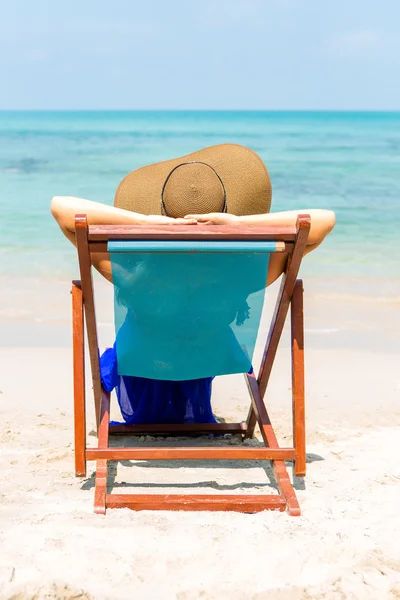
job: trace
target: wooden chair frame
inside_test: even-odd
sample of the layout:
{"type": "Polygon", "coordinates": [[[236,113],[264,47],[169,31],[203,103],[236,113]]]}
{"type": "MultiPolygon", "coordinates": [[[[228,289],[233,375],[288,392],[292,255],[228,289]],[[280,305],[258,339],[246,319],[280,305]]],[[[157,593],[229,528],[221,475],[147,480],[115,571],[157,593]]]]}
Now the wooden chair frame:
{"type": "Polygon", "coordinates": [[[72,283],[74,402],[75,474],[79,477],[86,477],[86,461],[96,460],[94,511],[103,515],[108,507],[127,507],[137,510],[227,510],[251,513],[268,509],[287,510],[290,515],[300,515],[300,508],[284,461],[294,461],[294,476],[304,476],[306,471],[304,374],[303,284],[297,277],[310,229],[310,215],[299,215],[296,227],[278,227],[178,226],[87,226],[86,215],[76,215],[75,224],[81,280],[72,283]],[[258,375],[244,374],[251,400],[247,421],[240,423],[194,424],[110,425],[110,395],[101,388],[99,354],[91,267],[93,253],[107,252],[107,241],[116,239],[123,240],[253,240],[274,240],[279,242],[279,250],[287,254],[287,260],[258,375]],[[107,461],[131,460],[207,460],[270,460],[279,493],[272,495],[245,495],[107,494],[107,461]],[[293,447],[279,447],[264,401],[264,397],[289,307],[291,311],[292,403],[293,423],[293,447]],[[253,436],[258,423],[265,447],[129,447],[109,447],[109,436],[113,434],[190,435],[217,433],[241,434],[245,439],[253,436]],[[98,428],[98,448],[86,447],[84,327],[85,321],[90,356],[96,417],[98,428]]]}

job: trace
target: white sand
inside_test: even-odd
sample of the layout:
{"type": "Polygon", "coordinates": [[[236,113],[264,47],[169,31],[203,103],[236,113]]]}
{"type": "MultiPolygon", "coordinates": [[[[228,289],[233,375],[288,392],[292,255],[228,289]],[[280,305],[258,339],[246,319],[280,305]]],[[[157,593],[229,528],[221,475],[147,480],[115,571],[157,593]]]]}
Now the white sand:
{"type": "MultiPolygon", "coordinates": [[[[294,482],[303,513],[299,519],[286,514],[266,511],[260,514],[136,512],[125,509],[108,511],[106,517],[93,515],[93,463],[89,463],[87,480],[73,478],[71,355],[68,346],[68,322],[55,322],[58,344],[53,343],[54,336],[40,336],[40,321],[18,319],[23,347],[0,347],[0,446],[1,450],[0,559],[0,599],[59,598],[195,600],[204,599],[260,600],[265,599],[293,600],[311,598],[376,600],[400,597],[400,392],[399,355],[381,332],[377,320],[372,330],[349,331],[346,338],[318,328],[317,318],[332,327],[332,320],[322,311],[311,311],[308,321],[307,379],[308,471],[306,479],[294,482]],[[375,334],[377,341],[374,352],[364,341],[375,334]]],[[[261,464],[201,465],[188,468],[179,463],[143,463],[131,467],[119,465],[114,485],[123,482],[139,485],[138,491],[149,492],[170,489],[181,494],[190,490],[258,493],[272,484],[261,464]]],[[[283,445],[290,434],[290,376],[287,346],[284,339],[268,394],[271,416],[283,445]]],[[[242,380],[234,377],[217,379],[213,405],[218,416],[238,420],[246,416],[248,403],[242,380]]],[[[361,307],[350,317],[350,303],[341,306],[336,323],[352,323],[370,308],[361,307]]],[[[59,308],[60,314],[69,308],[69,297],[59,308]]],[[[3,322],[4,336],[12,324],[3,322]]],[[[94,424],[91,412],[88,425],[94,424]]]]}

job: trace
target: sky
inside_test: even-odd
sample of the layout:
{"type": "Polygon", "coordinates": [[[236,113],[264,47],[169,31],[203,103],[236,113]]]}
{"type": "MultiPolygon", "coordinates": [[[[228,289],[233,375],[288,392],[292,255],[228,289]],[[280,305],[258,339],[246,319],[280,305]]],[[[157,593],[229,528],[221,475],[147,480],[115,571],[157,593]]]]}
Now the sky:
{"type": "Polygon", "coordinates": [[[0,0],[0,109],[145,109],[316,110],[400,110],[400,0],[63,0],[0,0]]]}

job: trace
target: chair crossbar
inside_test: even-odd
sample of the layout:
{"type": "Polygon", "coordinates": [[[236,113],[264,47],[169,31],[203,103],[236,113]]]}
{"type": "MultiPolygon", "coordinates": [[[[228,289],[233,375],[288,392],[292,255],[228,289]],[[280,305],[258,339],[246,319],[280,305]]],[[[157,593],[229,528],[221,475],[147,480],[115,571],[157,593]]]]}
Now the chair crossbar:
{"type": "Polygon", "coordinates": [[[165,436],[184,435],[224,434],[245,434],[247,430],[247,426],[244,421],[239,423],[196,423],[174,424],[135,424],[131,425],[125,424],[111,424],[109,433],[112,435],[151,435],[156,434],[165,436]]]}
{"type": "Polygon", "coordinates": [[[231,511],[247,513],[254,513],[262,511],[266,509],[284,511],[286,507],[286,501],[284,496],[280,495],[240,495],[234,494],[230,495],[216,494],[211,495],[203,494],[180,495],[176,494],[153,494],[149,495],[139,494],[107,494],[105,499],[107,508],[128,508],[139,511],[142,510],[155,510],[198,511],[231,511]]]}
{"type": "Polygon", "coordinates": [[[88,448],[86,451],[86,460],[93,460],[102,459],[113,460],[205,460],[294,460],[296,451],[292,448],[279,448],[230,447],[226,448],[212,447],[202,447],[193,447],[132,447],[116,448],[112,447],[102,448],[88,448]]]}
{"type": "MultiPolygon", "coordinates": [[[[203,240],[248,240],[253,241],[278,240],[288,242],[295,242],[299,228],[288,226],[264,226],[190,225],[158,225],[153,227],[137,225],[92,225],[87,227],[88,242],[105,242],[109,240],[203,240]]],[[[85,215],[76,215],[80,217],[85,215]]]]}

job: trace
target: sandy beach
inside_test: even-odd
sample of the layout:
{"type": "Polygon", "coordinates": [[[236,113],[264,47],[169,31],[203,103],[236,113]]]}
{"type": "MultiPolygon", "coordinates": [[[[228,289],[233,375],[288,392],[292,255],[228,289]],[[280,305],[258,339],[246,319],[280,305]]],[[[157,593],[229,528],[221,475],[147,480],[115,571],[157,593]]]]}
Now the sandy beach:
{"type": "MultiPolygon", "coordinates": [[[[287,514],[267,511],[253,515],[229,513],[135,512],[125,509],[108,511],[105,517],[93,515],[93,462],[85,480],[73,477],[72,387],[70,339],[70,299],[68,282],[4,281],[0,316],[0,399],[2,415],[0,430],[2,482],[0,512],[0,597],[8,600],[61,598],[190,600],[230,598],[240,600],[325,598],[330,599],[387,599],[400,597],[400,522],[398,511],[400,492],[399,451],[400,400],[398,302],[372,297],[350,297],[343,294],[326,294],[322,285],[306,285],[307,477],[294,482],[302,510],[301,518],[291,518],[287,514]]],[[[269,469],[261,463],[206,464],[202,461],[188,468],[181,463],[153,463],[121,464],[110,474],[110,485],[114,490],[119,486],[145,492],[245,492],[252,493],[273,492],[269,469]]],[[[285,332],[268,394],[271,416],[282,443],[290,436],[290,381],[288,336],[285,332]]],[[[218,417],[238,420],[246,417],[248,402],[242,378],[235,376],[216,379],[212,404],[218,417]]],[[[100,342],[103,347],[112,341],[111,298],[109,287],[101,284],[98,311],[100,342]]],[[[95,442],[89,383],[89,438],[95,442]]],[[[156,442],[148,438],[138,438],[137,444],[168,444],[168,440],[156,442]]],[[[240,444],[236,437],[212,443],[240,444]]],[[[267,319],[274,290],[266,310],[267,319]]],[[[206,438],[196,443],[211,443],[206,438]]]]}

